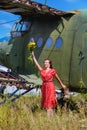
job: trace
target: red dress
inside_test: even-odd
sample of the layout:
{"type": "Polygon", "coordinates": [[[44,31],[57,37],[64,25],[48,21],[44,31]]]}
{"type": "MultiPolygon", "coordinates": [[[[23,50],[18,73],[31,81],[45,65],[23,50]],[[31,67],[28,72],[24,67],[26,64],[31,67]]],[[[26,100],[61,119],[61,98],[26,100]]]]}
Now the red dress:
{"type": "Polygon", "coordinates": [[[43,81],[41,90],[42,94],[41,104],[42,108],[43,108],[47,109],[45,108],[49,109],[50,108],[51,109],[56,107],[57,103],[56,94],[55,89],[56,89],[54,84],[53,81],[53,77],[55,76],[56,72],[54,69],[50,69],[47,73],[43,68],[41,71],[42,82],[43,81]]]}

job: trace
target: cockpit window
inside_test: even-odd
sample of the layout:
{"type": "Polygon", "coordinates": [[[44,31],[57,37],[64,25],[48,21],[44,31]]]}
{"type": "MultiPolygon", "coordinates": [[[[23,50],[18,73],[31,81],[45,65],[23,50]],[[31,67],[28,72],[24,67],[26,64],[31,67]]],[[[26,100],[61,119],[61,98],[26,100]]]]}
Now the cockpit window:
{"type": "Polygon", "coordinates": [[[22,28],[22,31],[28,31],[30,27],[31,23],[29,22],[23,22],[22,26],[21,30],[22,28]]]}
{"type": "Polygon", "coordinates": [[[41,47],[43,44],[43,38],[41,37],[39,37],[37,41],[37,47],[41,47]]]}
{"type": "Polygon", "coordinates": [[[55,44],[55,48],[60,48],[62,46],[63,42],[63,41],[61,37],[58,37],[56,40],[55,44]]]}
{"type": "Polygon", "coordinates": [[[24,33],[25,35],[25,31],[26,33],[29,29],[31,25],[31,22],[25,21],[17,21],[13,26],[12,31],[11,29],[11,33],[12,37],[19,37],[23,35],[24,33]]]}
{"type": "Polygon", "coordinates": [[[52,38],[49,37],[46,42],[46,47],[49,48],[52,46],[52,38]]]}

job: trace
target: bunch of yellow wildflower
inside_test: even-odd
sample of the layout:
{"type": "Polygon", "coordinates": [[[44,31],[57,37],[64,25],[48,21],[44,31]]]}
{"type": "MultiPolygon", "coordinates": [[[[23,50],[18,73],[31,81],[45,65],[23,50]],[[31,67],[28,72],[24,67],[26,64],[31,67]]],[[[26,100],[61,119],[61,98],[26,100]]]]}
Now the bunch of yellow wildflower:
{"type": "Polygon", "coordinates": [[[28,48],[30,52],[34,51],[35,47],[36,47],[36,43],[33,41],[28,43],[28,48]]]}
{"type": "MultiPolygon", "coordinates": [[[[29,42],[27,46],[29,51],[31,52],[34,51],[35,47],[36,47],[36,43],[34,41],[30,41],[32,42],[29,42]]],[[[28,58],[28,60],[32,61],[32,57],[31,54],[28,58]]]]}

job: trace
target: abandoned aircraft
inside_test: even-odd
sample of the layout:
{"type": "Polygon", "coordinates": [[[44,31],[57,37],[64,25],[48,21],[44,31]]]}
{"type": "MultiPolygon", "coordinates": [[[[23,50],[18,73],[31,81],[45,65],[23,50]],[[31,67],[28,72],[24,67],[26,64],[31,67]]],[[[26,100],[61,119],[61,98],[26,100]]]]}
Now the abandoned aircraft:
{"type": "MultiPolygon", "coordinates": [[[[15,22],[13,27],[10,33],[11,35],[5,40],[1,40],[0,43],[0,61],[1,65],[3,65],[9,68],[10,68],[16,72],[29,82],[32,82],[38,85],[42,84],[41,83],[41,78],[40,80],[38,71],[34,65],[33,62],[28,59],[30,53],[27,49],[27,46],[29,42],[32,38],[36,42],[36,46],[35,51],[36,57],[39,63],[42,65],[44,59],[49,57],[52,61],[54,66],[53,66],[57,71],[62,81],[68,86],[70,90],[78,91],[81,87],[87,90],[87,37],[87,9],[83,10],[78,10],[80,11],[75,10],[68,12],[61,11],[36,2],[20,0],[2,0],[4,1],[0,1],[0,9],[11,13],[16,14],[21,16],[21,20],[15,22]]],[[[56,86],[58,86],[58,83],[57,85],[55,81],[56,86]]]]}

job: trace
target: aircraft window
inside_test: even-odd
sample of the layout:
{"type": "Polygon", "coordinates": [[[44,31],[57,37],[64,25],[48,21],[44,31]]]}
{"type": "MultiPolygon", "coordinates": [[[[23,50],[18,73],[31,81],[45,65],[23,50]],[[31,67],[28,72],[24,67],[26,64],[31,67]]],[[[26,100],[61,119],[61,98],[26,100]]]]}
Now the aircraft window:
{"type": "Polygon", "coordinates": [[[16,28],[17,24],[14,24],[12,30],[12,31],[16,31],[17,29],[16,28]]]}
{"type": "Polygon", "coordinates": [[[12,37],[21,37],[21,32],[11,32],[12,37]]]}
{"type": "Polygon", "coordinates": [[[30,22],[21,21],[23,22],[18,21],[20,22],[16,22],[13,27],[12,31],[24,31],[28,30],[31,24],[30,22]]]}
{"type": "Polygon", "coordinates": [[[55,46],[56,48],[60,48],[62,45],[63,41],[61,37],[59,37],[56,39],[55,46]]]}
{"type": "Polygon", "coordinates": [[[22,31],[25,31],[29,29],[31,25],[31,23],[29,22],[24,22],[22,27],[22,31]]]}
{"type": "Polygon", "coordinates": [[[46,42],[46,47],[49,48],[52,46],[52,39],[49,37],[46,42]]]}
{"type": "Polygon", "coordinates": [[[15,23],[12,29],[11,33],[12,37],[19,37],[27,31],[28,31],[31,25],[31,22],[23,21],[19,21],[15,23]]]}
{"type": "Polygon", "coordinates": [[[16,31],[20,31],[22,26],[21,25],[19,22],[16,27],[16,31]]]}
{"type": "Polygon", "coordinates": [[[34,42],[34,38],[32,36],[29,41],[30,42],[34,42]]]}
{"type": "Polygon", "coordinates": [[[21,29],[21,24],[17,22],[18,23],[15,23],[12,29],[12,31],[20,31],[21,29]]]}
{"type": "Polygon", "coordinates": [[[40,37],[39,38],[37,41],[37,47],[41,47],[43,44],[43,39],[44,38],[40,37]]]}

